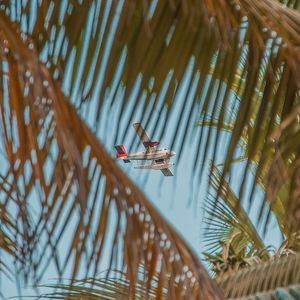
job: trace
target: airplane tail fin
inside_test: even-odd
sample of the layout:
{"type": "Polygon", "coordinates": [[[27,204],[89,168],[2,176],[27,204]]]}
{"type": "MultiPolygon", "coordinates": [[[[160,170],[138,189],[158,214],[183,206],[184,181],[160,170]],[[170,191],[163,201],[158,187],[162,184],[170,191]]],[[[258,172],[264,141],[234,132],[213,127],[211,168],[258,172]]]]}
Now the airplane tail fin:
{"type": "Polygon", "coordinates": [[[127,153],[126,149],[124,145],[117,145],[115,146],[116,152],[117,150],[116,156],[118,159],[122,159],[125,163],[129,163],[131,161],[127,159],[127,153]]]}

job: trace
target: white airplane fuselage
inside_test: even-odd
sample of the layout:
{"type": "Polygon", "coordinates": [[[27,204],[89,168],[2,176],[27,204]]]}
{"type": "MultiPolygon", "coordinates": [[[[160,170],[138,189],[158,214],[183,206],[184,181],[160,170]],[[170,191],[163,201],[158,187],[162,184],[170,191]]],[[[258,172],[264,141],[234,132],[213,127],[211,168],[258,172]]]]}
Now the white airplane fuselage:
{"type": "Polygon", "coordinates": [[[167,159],[175,155],[176,153],[173,151],[166,149],[158,149],[150,152],[144,151],[129,154],[125,157],[120,157],[120,159],[133,160],[150,160],[163,159],[167,159]]]}

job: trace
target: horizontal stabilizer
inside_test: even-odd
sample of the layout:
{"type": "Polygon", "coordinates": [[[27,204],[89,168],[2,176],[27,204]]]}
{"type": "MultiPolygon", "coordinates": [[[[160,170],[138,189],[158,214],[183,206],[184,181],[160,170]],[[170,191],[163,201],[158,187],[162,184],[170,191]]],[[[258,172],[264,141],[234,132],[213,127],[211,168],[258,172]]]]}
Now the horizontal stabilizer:
{"type": "Polygon", "coordinates": [[[127,158],[126,160],[127,156],[127,154],[126,149],[124,145],[116,145],[115,148],[117,150],[116,157],[119,159],[123,159],[126,163],[130,162],[127,158]]]}

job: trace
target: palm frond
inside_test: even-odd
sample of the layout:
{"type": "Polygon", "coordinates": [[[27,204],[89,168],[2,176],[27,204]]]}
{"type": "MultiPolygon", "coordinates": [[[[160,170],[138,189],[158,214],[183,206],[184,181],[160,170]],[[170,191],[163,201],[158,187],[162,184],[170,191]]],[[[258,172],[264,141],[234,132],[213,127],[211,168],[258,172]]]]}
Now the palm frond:
{"type": "Polygon", "coordinates": [[[108,299],[106,300],[115,299],[156,299],[160,296],[163,299],[167,299],[167,293],[168,291],[166,286],[164,286],[161,292],[158,288],[159,277],[157,273],[153,277],[153,283],[149,291],[142,277],[138,279],[136,283],[135,294],[131,296],[130,289],[130,283],[126,277],[125,273],[114,271],[109,273],[108,277],[103,275],[99,278],[90,278],[82,280],[77,280],[72,284],[60,284],[47,286],[57,291],[44,295],[40,295],[38,299],[108,299]],[[162,295],[157,295],[160,291],[162,295]]]}
{"type": "MultiPolygon", "coordinates": [[[[240,252],[251,252],[265,249],[265,245],[252,222],[240,203],[240,201],[231,188],[227,181],[223,181],[222,188],[219,195],[219,197],[216,201],[213,196],[207,198],[204,207],[207,215],[204,221],[206,225],[205,231],[203,239],[205,247],[205,251],[212,253],[220,249],[220,242],[232,244],[233,250],[237,255],[240,252]]],[[[222,173],[216,166],[212,166],[212,175],[210,185],[216,193],[219,189],[222,173]]],[[[269,258],[267,252],[265,258],[269,258]]]]}
{"type": "MultiPolygon", "coordinates": [[[[23,30],[32,34],[39,51],[45,53],[44,57],[53,73],[62,78],[68,65],[72,65],[73,77],[70,91],[76,99],[78,107],[92,100],[92,95],[99,91],[94,127],[98,125],[107,91],[113,98],[118,97],[123,111],[133,90],[137,96],[134,100],[133,110],[127,123],[130,124],[135,111],[142,107],[145,112],[148,105],[154,106],[145,123],[152,121],[157,124],[157,111],[161,111],[157,95],[166,88],[166,95],[162,105],[171,109],[175,99],[180,90],[178,85],[184,77],[188,65],[192,61],[191,82],[200,71],[201,76],[193,97],[184,101],[191,101],[190,109],[183,110],[178,118],[183,121],[184,115],[191,117],[199,105],[203,114],[211,106],[214,117],[218,116],[219,124],[223,124],[224,112],[232,103],[229,92],[233,86],[239,86],[241,97],[237,112],[239,116],[237,125],[228,150],[228,159],[225,170],[227,173],[238,140],[253,110],[251,100],[257,88],[263,84],[263,92],[258,106],[254,134],[251,143],[251,158],[256,151],[257,128],[267,128],[262,139],[268,142],[274,128],[274,118],[278,115],[284,119],[292,111],[291,107],[297,104],[297,81],[299,70],[299,11],[285,7],[297,7],[298,1],[282,1],[285,6],[276,1],[241,0],[232,2],[213,0],[191,2],[183,1],[134,1],[128,0],[123,2],[105,1],[72,1],[62,2],[43,1],[38,3],[34,1],[26,1],[16,9],[9,9],[9,1],[5,8],[14,21],[28,20],[23,30]],[[122,84],[126,89],[122,102],[116,91],[122,84]],[[262,68],[267,68],[262,81],[256,81],[262,68]],[[241,69],[244,75],[237,82],[236,73],[241,69]],[[144,91],[148,95],[144,106],[141,95],[144,91]],[[214,73],[210,74],[210,64],[215,61],[214,73]],[[227,83],[223,93],[219,80],[227,83]],[[244,68],[240,68],[239,61],[245,61],[244,68]],[[205,101],[200,106],[199,102],[200,95],[205,101]],[[154,105],[149,99],[155,95],[154,105]],[[284,106],[285,99],[292,104],[284,106]],[[289,89],[284,83],[288,81],[289,89]]],[[[194,125],[191,119],[184,126],[184,140],[188,131],[194,125]]],[[[179,126],[174,132],[173,143],[184,144],[177,136],[179,126]]],[[[154,130],[160,130],[161,135],[164,131],[156,126],[154,130]]],[[[215,142],[206,143],[215,148],[215,142]]],[[[126,134],[128,127],[120,132],[126,134]]],[[[193,84],[187,83],[191,90],[193,84]]],[[[199,145],[203,142],[200,136],[199,145]]],[[[169,112],[165,120],[169,120],[169,112]]]]}
{"type": "Polygon", "coordinates": [[[25,41],[8,19],[0,12],[0,52],[2,76],[0,91],[1,128],[5,147],[5,159],[7,167],[2,170],[10,186],[5,191],[8,201],[13,197],[17,205],[16,216],[20,221],[18,229],[24,237],[19,245],[24,263],[19,265],[19,273],[38,281],[50,263],[53,262],[60,278],[68,266],[72,266],[72,279],[78,274],[80,266],[84,265],[87,272],[91,271],[96,274],[105,248],[111,244],[110,268],[119,266],[125,272],[133,293],[135,288],[139,266],[144,265],[146,287],[150,289],[154,274],[159,273],[157,293],[161,293],[164,286],[168,288],[168,297],[198,297],[208,299],[223,299],[215,284],[211,281],[196,256],[168,223],[167,224],[142,193],[118,167],[92,132],[82,120],[70,102],[63,94],[60,87],[44,64],[39,61],[39,52],[32,46],[33,42],[28,36],[25,41]],[[180,275],[180,281],[176,289],[173,282],[180,275]],[[63,257],[58,254],[60,246],[64,248],[63,257]],[[74,230],[72,236],[68,236],[72,225],[74,230]],[[166,273],[171,274],[167,281],[166,273]],[[117,255],[123,249],[121,257],[117,255]]]}
{"type": "MultiPolygon", "coordinates": [[[[64,89],[76,100],[76,107],[93,110],[93,121],[88,113],[93,128],[99,127],[103,105],[110,96],[113,103],[118,96],[122,116],[132,94],[132,108],[124,129],[120,129],[121,119],[119,118],[116,137],[125,135],[136,111],[150,109],[150,114],[144,114],[143,124],[154,123],[153,131],[163,136],[175,99],[179,97],[181,86],[185,85],[191,91],[195,80],[200,75],[195,92],[187,93],[184,99],[186,109],[181,110],[173,135],[171,146],[178,142],[179,158],[187,136],[193,129],[195,111],[201,111],[202,115],[210,114],[213,120],[218,119],[218,133],[214,138],[210,129],[207,135],[201,133],[195,142],[200,146],[204,144],[204,156],[195,158],[194,173],[197,168],[201,175],[209,150],[213,148],[213,160],[215,164],[221,129],[226,113],[235,107],[234,129],[226,153],[224,175],[230,173],[235,151],[240,139],[247,128],[251,131],[248,142],[248,163],[245,169],[245,178],[254,157],[259,157],[259,166],[256,170],[252,196],[259,177],[266,170],[269,175],[266,185],[267,199],[273,203],[283,184],[292,192],[297,190],[297,176],[298,144],[290,145],[287,140],[299,140],[295,134],[298,127],[299,102],[300,38],[300,14],[297,1],[241,0],[231,2],[218,0],[191,1],[141,1],[127,0],[123,2],[107,1],[38,1],[22,1],[15,7],[5,0],[2,7],[12,20],[22,24],[21,30],[32,35],[38,50],[55,78],[62,81],[67,72],[72,75],[71,86],[64,89]],[[157,126],[163,108],[167,108],[164,126],[157,126]],[[122,100],[117,90],[123,85],[125,90],[122,100]],[[231,93],[231,89],[237,89],[240,97],[234,98],[231,93]],[[252,103],[258,89],[262,91],[258,100],[252,103]],[[180,128],[184,133],[181,138],[176,137],[180,128]],[[163,104],[159,100],[159,93],[164,95],[163,104]],[[192,69],[188,80],[186,69],[192,69]],[[181,122],[187,117],[190,122],[181,122]],[[96,95],[96,102],[90,106],[96,95]],[[215,68],[211,73],[212,62],[215,68]],[[293,182],[286,183],[291,177],[293,182]],[[252,126],[248,126],[251,118],[252,126]]],[[[298,231],[297,195],[288,200],[288,212],[292,225],[291,231],[298,231]]],[[[242,180],[239,196],[243,196],[246,180],[242,180]]]]}
{"type": "MultiPolygon", "coordinates": [[[[293,219],[286,218],[286,212],[285,208],[289,205],[290,196],[289,193],[291,182],[291,178],[287,178],[286,183],[279,187],[276,196],[273,192],[271,197],[267,189],[269,178],[270,166],[272,163],[272,157],[270,156],[266,157],[263,169],[259,165],[261,157],[259,150],[254,158],[251,159],[251,164],[249,169],[252,173],[252,176],[255,176],[260,189],[266,193],[266,195],[270,201],[269,205],[264,205],[264,208],[267,207],[273,211],[283,234],[289,237],[299,230],[293,227],[293,219]],[[260,168],[260,175],[256,174],[256,170],[260,168]],[[274,196],[276,200],[272,200],[274,196]]],[[[242,156],[232,160],[232,163],[238,163],[249,160],[249,141],[253,133],[253,119],[256,117],[254,113],[248,124],[245,128],[240,140],[239,146],[242,153],[242,156]]],[[[210,182],[214,191],[219,192],[219,196],[222,198],[224,194],[222,190],[227,188],[228,184],[225,179],[221,180],[223,174],[212,165],[210,172],[210,182]],[[218,173],[218,178],[216,177],[216,173],[218,173]],[[221,187],[221,182],[223,182],[221,187]]],[[[217,120],[213,120],[210,116],[207,115],[205,120],[200,121],[197,125],[205,127],[217,128],[230,134],[233,132],[234,126],[233,119],[230,124],[225,122],[220,125],[217,120]]],[[[256,142],[259,144],[258,149],[262,149],[264,145],[264,141],[260,139],[256,142]]],[[[296,155],[292,153],[288,159],[288,163],[291,164],[296,155]]],[[[254,103],[260,97],[258,96],[253,99],[254,103]]],[[[254,189],[252,191],[250,202],[251,204],[254,189]]],[[[224,167],[223,162],[217,165],[224,167]]],[[[262,92],[257,91],[257,96],[262,92]]],[[[285,169],[280,171],[286,171],[285,169]]]]}
{"type": "MultiPolygon", "coordinates": [[[[92,123],[93,129],[100,124],[101,115],[107,92],[116,101],[118,88],[124,86],[125,90],[124,97],[119,99],[121,114],[125,110],[131,94],[135,95],[126,127],[119,133],[124,137],[136,111],[141,107],[143,112],[151,105],[149,114],[142,120],[146,125],[151,121],[156,125],[151,133],[159,131],[159,135],[163,134],[182,85],[187,85],[191,92],[193,80],[199,77],[195,92],[183,99],[186,108],[179,113],[177,125],[173,132],[172,145],[179,143],[179,157],[186,139],[196,119],[194,111],[201,111],[202,115],[209,114],[218,121],[218,133],[213,139],[211,129],[206,136],[201,133],[195,142],[204,146],[204,156],[195,158],[195,166],[201,175],[209,150],[213,148],[213,163],[220,144],[220,129],[227,111],[234,107],[236,116],[228,148],[224,150],[226,158],[221,182],[230,171],[237,146],[254,113],[249,144],[248,162],[244,174],[238,199],[242,199],[245,183],[252,159],[259,156],[259,166],[255,172],[255,183],[264,171],[267,175],[266,194],[271,204],[283,185],[288,188],[287,216],[291,221],[293,232],[299,228],[298,194],[299,126],[299,116],[300,13],[272,0],[251,0],[223,1],[219,0],[191,1],[126,1],[122,2],[98,1],[20,1],[15,6],[6,0],[1,7],[10,18],[20,24],[18,28],[33,36],[33,41],[27,47],[35,46],[37,50],[33,60],[30,53],[9,35],[3,39],[3,51],[5,58],[3,72],[8,72],[9,84],[15,87],[3,90],[12,92],[10,105],[16,113],[2,118],[8,159],[11,167],[9,171],[15,179],[24,173],[25,161],[30,161],[34,175],[46,196],[41,193],[39,197],[47,199],[52,192],[61,203],[61,207],[71,202],[70,216],[74,213],[77,202],[84,209],[89,208],[86,201],[91,183],[86,178],[82,162],[82,155],[86,146],[93,146],[89,158],[94,156],[105,178],[107,202],[104,206],[108,218],[109,199],[115,198],[113,187],[118,186],[119,179],[107,173],[108,168],[115,169],[109,157],[101,146],[93,147],[97,142],[91,137],[91,132],[80,122],[71,127],[71,123],[79,119],[75,112],[70,112],[63,95],[56,92],[68,70],[72,77],[71,87],[65,89],[80,110],[84,105],[89,110],[95,110],[91,104],[93,96],[97,95],[95,114],[92,123]],[[34,123],[24,128],[23,124],[33,112],[48,122],[43,125],[48,127],[51,143],[59,145],[59,156],[57,171],[51,178],[55,190],[47,190],[41,166],[48,156],[49,144],[40,150],[35,140],[41,125],[34,123]],[[35,108],[18,100],[22,96],[26,81],[20,74],[26,74],[27,69],[14,57],[4,52],[9,48],[26,62],[31,61],[30,72],[46,78],[45,85],[51,85],[46,98],[37,99],[37,106],[50,106],[49,111],[55,113],[48,116],[44,109],[35,108]],[[52,78],[45,68],[39,69],[38,54],[48,66],[52,75],[60,84],[52,83],[52,78]],[[166,108],[165,125],[159,128],[158,121],[162,108],[166,108]],[[20,137],[16,153],[11,141],[15,139],[16,131],[20,137]],[[258,88],[263,90],[261,96],[255,103],[251,102],[258,88]],[[234,85],[239,91],[240,97],[232,98],[231,91],[234,85]],[[79,200],[72,202],[74,181],[78,189],[75,193],[79,200]],[[235,76],[240,67],[240,62],[244,62],[239,82],[235,76]],[[163,105],[159,104],[158,95],[165,91],[163,105]],[[82,139],[72,138],[70,131],[82,135],[82,139]],[[191,70],[189,81],[184,80],[189,66],[191,70]],[[183,138],[176,137],[180,128],[184,132],[183,138]],[[144,105],[141,96],[145,91],[147,98],[144,105]],[[215,67],[213,74],[209,74],[212,61],[215,67]],[[66,131],[57,131],[58,126],[67,127],[66,131]],[[19,167],[15,163],[17,157],[21,157],[19,167]],[[154,104],[148,100],[154,95],[154,104]],[[4,40],[9,42],[9,47],[5,46],[4,40]],[[22,82],[21,88],[14,82],[22,82]],[[56,103],[56,97],[64,99],[56,103]],[[56,93],[52,92],[54,84],[56,93]],[[189,121],[183,122],[185,116],[189,121]],[[29,143],[24,139],[28,136],[29,143]],[[63,197],[58,197],[63,191],[63,197]]],[[[48,89],[37,76],[33,89],[36,97],[40,97],[48,89]]],[[[41,220],[34,233],[44,232],[50,237],[52,233],[41,220]]],[[[29,194],[36,182],[33,180],[26,184],[25,197],[29,194]]],[[[76,240],[80,240],[83,223],[79,222],[75,236],[76,240]]],[[[125,216],[128,221],[135,210],[132,205],[127,205],[131,208],[125,216]]],[[[50,212],[57,205],[58,201],[48,200],[46,207],[50,202],[50,212]]],[[[25,236],[32,237],[31,227],[24,228],[25,236]]],[[[69,252],[83,253],[84,246],[75,250],[75,245],[69,252]]],[[[130,250],[127,255],[134,255],[136,248],[127,246],[130,250]]],[[[58,210],[54,225],[60,221],[60,210],[58,210]]],[[[7,26],[1,20],[1,35],[7,26]]],[[[91,158],[88,162],[88,168],[92,167],[91,158]]],[[[76,261],[75,274],[80,261],[76,261]]],[[[116,205],[126,205],[116,200],[116,205]]],[[[25,218],[26,214],[20,213],[20,218],[25,218]]],[[[22,38],[30,40],[24,33],[22,38]]],[[[24,219],[25,224],[33,221],[24,219]]],[[[295,2],[289,3],[296,8],[295,2]]],[[[53,244],[48,244],[50,250],[53,244]]]]}
{"type": "Polygon", "coordinates": [[[300,275],[299,270],[300,258],[299,254],[296,255],[292,255],[272,260],[244,269],[222,275],[216,279],[218,283],[224,291],[227,298],[231,298],[248,297],[257,293],[261,293],[269,291],[273,291],[278,287],[287,288],[294,285],[298,285],[300,281],[300,275]]]}
{"type": "Polygon", "coordinates": [[[21,262],[21,256],[17,244],[15,237],[22,238],[22,236],[18,233],[17,226],[14,221],[12,217],[6,209],[4,204],[0,202],[0,274],[4,274],[7,278],[12,279],[14,274],[9,264],[7,264],[7,255],[15,259],[15,261],[21,262]]]}
{"type": "Polygon", "coordinates": [[[207,226],[204,233],[203,242],[206,252],[211,253],[220,250],[223,244],[231,244],[235,253],[238,254],[241,252],[253,251],[254,249],[261,250],[265,248],[264,244],[249,219],[246,220],[248,222],[242,221],[242,217],[238,217],[243,214],[237,210],[236,214],[228,207],[227,203],[220,200],[215,203],[213,199],[207,198],[205,206],[205,211],[207,216],[203,223],[207,226]],[[249,248],[250,244],[252,248],[249,248]],[[253,226],[250,227],[249,224],[253,226]]]}
{"type": "Polygon", "coordinates": [[[277,0],[281,3],[291,8],[293,8],[299,10],[300,8],[300,4],[299,0],[289,1],[291,0],[277,0]]]}

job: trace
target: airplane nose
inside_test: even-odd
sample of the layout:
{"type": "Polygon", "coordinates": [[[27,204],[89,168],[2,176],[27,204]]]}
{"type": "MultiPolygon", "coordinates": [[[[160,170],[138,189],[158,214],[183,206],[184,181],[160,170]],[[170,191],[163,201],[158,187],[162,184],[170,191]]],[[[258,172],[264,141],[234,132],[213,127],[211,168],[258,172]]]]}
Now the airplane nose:
{"type": "Polygon", "coordinates": [[[175,156],[176,154],[176,152],[175,151],[171,151],[171,156],[175,156]]]}

